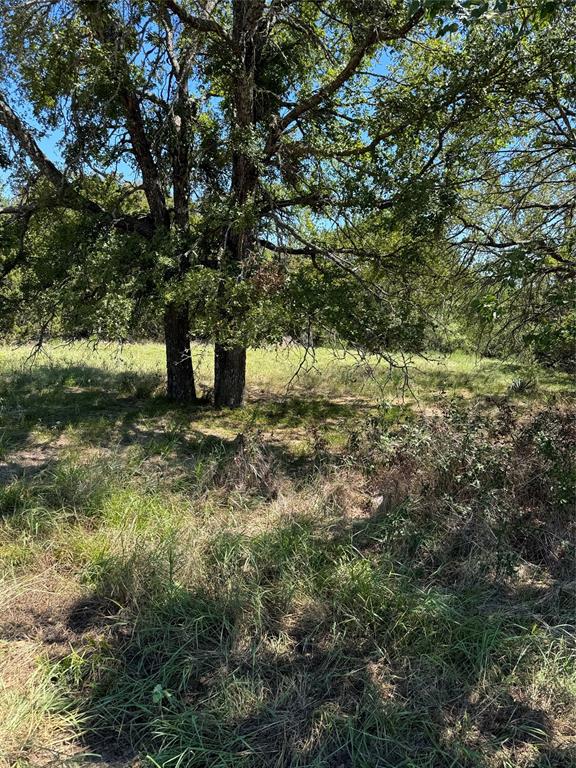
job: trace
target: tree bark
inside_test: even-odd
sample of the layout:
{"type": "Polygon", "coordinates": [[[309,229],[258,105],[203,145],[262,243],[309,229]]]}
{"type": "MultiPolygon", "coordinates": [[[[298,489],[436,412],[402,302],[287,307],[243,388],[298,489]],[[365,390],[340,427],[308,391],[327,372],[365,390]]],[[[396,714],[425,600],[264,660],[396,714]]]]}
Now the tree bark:
{"type": "Polygon", "coordinates": [[[220,344],[216,343],[215,348],[215,372],[214,405],[218,408],[225,407],[236,408],[242,405],[244,396],[246,363],[246,349],[242,347],[236,347],[229,349],[220,344]]]}
{"type": "Polygon", "coordinates": [[[172,400],[183,403],[189,403],[197,401],[192,363],[189,327],[188,309],[187,305],[178,305],[171,303],[166,306],[164,317],[165,344],[166,352],[167,384],[167,397],[172,400]]]}

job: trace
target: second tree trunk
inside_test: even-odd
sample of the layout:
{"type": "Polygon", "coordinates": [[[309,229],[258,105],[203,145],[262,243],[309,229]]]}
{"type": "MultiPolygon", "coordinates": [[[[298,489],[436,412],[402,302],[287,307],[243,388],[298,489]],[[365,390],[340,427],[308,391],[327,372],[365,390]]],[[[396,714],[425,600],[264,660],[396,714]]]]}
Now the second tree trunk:
{"type": "Polygon", "coordinates": [[[219,344],[215,344],[214,369],[214,406],[219,407],[225,407],[236,408],[242,405],[244,393],[246,365],[246,349],[242,347],[226,348],[219,344]]]}

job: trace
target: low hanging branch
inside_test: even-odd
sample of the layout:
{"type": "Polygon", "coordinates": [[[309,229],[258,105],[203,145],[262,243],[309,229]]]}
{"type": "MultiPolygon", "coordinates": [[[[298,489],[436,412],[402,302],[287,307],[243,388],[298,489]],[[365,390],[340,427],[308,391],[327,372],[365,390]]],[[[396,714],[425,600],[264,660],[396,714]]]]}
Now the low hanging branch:
{"type": "MultiPolygon", "coordinates": [[[[310,242],[288,224],[278,222],[280,229],[284,230],[296,241],[301,243],[301,247],[294,247],[275,244],[268,240],[260,238],[259,244],[273,251],[294,255],[303,255],[311,257],[313,261],[318,257],[322,257],[333,264],[344,273],[349,275],[369,293],[380,300],[390,303],[389,297],[379,286],[365,279],[354,266],[346,262],[341,256],[362,256],[361,252],[351,248],[330,248],[326,246],[310,242]]],[[[364,251],[364,256],[371,255],[364,251]]]]}

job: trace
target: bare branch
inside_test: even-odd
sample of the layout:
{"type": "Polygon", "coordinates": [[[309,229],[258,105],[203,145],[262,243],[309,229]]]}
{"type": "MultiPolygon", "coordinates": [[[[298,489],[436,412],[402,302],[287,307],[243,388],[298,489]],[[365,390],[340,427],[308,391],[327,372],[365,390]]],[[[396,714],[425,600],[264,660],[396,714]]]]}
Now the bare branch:
{"type": "Polygon", "coordinates": [[[166,8],[172,11],[185,26],[196,31],[208,34],[212,34],[222,39],[237,53],[237,48],[233,40],[223,27],[211,18],[204,17],[191,14],[175,0],[164,0],[166,8]]]}

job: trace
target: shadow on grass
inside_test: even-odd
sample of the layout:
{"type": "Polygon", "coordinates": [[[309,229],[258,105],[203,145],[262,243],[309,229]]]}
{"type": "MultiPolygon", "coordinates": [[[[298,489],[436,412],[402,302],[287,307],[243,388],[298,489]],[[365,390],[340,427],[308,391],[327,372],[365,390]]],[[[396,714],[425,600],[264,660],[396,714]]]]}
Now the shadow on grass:
{"type": "Polygon", "coordinates": [[[5,383],[0,394],[3,409],[1,430],[3,455],[0,459],[0,516],[10,518],[21,513],[22,525],[40,525],[45,529],[78,514],[97,516],[111,486],[121,485],[125,466],[137,471],[134,463],[148,462],[146,471],[150,480],[158,479],[167,488],[193,488],[207,475],[215,485],[235,461],[241,474],[243,461],[254,483],[262,485],[262,496],[269,499],[275,496],[274,466],[303,478],[315,472],[317,455],[310,457],[296,454],[282,440],[265,444],[251,436],[265,417],[287,420],[291,407],[296,412],[290,423],[323,423],[329,415],[355,413],[351,408],[320,401],[261,404],[250,405],[243,411],[215,411],[207,406],[179,406],[153,393],[159,381],[130,374],[127,382],[124,375],[86,366],[60,367],[39,367],[29,374],[18,374],[5,383]],[[211,427],[215,427],[226,434],[210,434],[211,427]],[[265,476],[257,477],[260,467],[265,476]],[[242,433],[248,431],[246,444],[242,433]]]}
{"type": "Polygon", "coordinates": [[[449,393],[466,393],[473,398],[483,399],[499,395],[504,396],[514,395],[509,386],[516,380],[530,382],[530,389],[522,392],[522,396],[537,398],[542,396],[542,390],[556,389],[567,394],[574,392],[574,381],[570,374],[541,368],[536,371],[529,366],[519,363],[506,363],[499,361],[481,361],[476,366],[466,370],[455,370],[441,364],[436,369],[419,369],[414,378],[414,385],[424,401],[436,400],[439,392],[449,393]]]}
{"type": "MultiPolygon", "coordinates": [[[[193,477],[196,465],[216,458],[222,462],[238,453],[240,436],[243,431],[253,432],[265,427],[269,430],[322,429],[330,422],[340,423],[366,414],[366,405],[358,403],[343,404],[320,399],[259,400],[251,402],[241,411],[215,410],[206,405],[186,406],[177,405],[157,393],[162,390],[162,378],[148,374],[120,373],[86,365],[66,366],[36,366],[32,371],[5,376],[0,388],[2,426],[0,430],[0,485],[6,486],[17,478],[33,480],[41,472],[58,473],[67,449],[80,451],[85,458],[88,449],[120,450],[136,446],[143,459],[158,459],[171,462],[171,472],[193,477]],[[214,427],[219,435],[209,434],[214,427]]],[[[315,464],[282,440],[275,440],[266,445],[267,455],[290,473],[307,474],[314,471],[315,464]]],[[[7,490],[0,499],[0,508],[3,514],[13,511],[12,490],[7,490]]]]}
{"type": "Polygon", "coordinates": [[[152,390],[152,383],[147,376],[127,378],[125,374],[109,372],[99,368],[87,366],[37,366],[30,372],[21,372],[5,377],[0,390],[2,402],[3,449],[5,453],[24,447],[33,431],[40,430],[54,441],[69,428],[81,428],[101,434],[104,439],[116,420],[130,414],[147,414],[160,416],[174,410],[173,406],[162,398],[150,398],[143,400],[138,397],[139,390],[147,383],[152,390]]]}
{"type": "Polygon", "coordinates": [[[295,397],[279,400],[261,398],[249,401],[243,412],[215,411],[206,405],[184,406],[173,403],[160,394],[163,387],[163,378],[154,374],[112,371],[87,365],[65,366],[36,366],[31,372],[20,372],[4,377],[5,381],[0,383],[0,395],[4,452],[17,450],[26,444],[31,432],[38,429],[50,432],[54,439],[70,428],[79,429],[81,438],[103,443],[117,432],[121,440],[129,441],[131,436],[144,435],[144,430],[137,427],[138,420],[157,420],[159,424],[156,433],[188,425],[202,419],[215,424],[228,422],[236,426],[298,427],[323,425],[327,420],[352,418],[367,409],[365,403],[339,403],[320,398],[295,397]]]}
{"type": "MultiPolygon", "coordinates": [[[[126,594],[122,619],[105,640],[85,652],[80,669],[76,657],[60,662],[61,680],[86,723],[85,748],[98,754],[148,757],[152,766],[332,767],[365,766],[490,768],[498,751],[504,751],[511,766],[528,750],[533,750],[531,766],[571,766],[569,751],[553,746],[554,724],[543,710],[526,702],[519,691],[542,650],[530,615],[510,615],[509,605],[494,606],[494,585],[436,587],[420,584],[412,572],[393,570],[385,545],[387,521],[380,519],[351,524],[330,539],[309,520],[301,520],[254,538],[225,533],[215,539],[206,554],[206,577],[187,590],[153,553],[128,567],[145,569],[148,577],[145,597],[126,594]],[[128,619],[135,598],[139,609],[128,619]]],[[[94,605],[105,596],[96,587],[94,605]]],[[[111,563],[111,568],[126,568],[126,563],[111,563]]]]}
{"type": "MultiPolygon", "coordinates": [[[[203,565],[195,579],[178,572],[178,552],[142,543],[142,550],[100,556],[91,576],[95,591],[69,610],[68,623],[72,633],[101,632],[58,664],[55,673],[86,725],[85,749],[127,765],[131,755],[150,756],[150,766],[185,766],[296,767],[492,768],[498,751],[505,751],[509,766],[519,764],[528,749],[533,751],[529,768],[573,765],[573,755],[554,741],[555,722],[537,705],[525,700],[532,668],[548,653],[561,657],[561,640],[535,630],[534,601],[479,579],[473,588],[424,574],[406,541],[412,534],[398,514],[365,521],[344,520],[335,528],[304,519],[254,537],[222,533],[198,556],[203,565]],[[392,544],[401,537],[403,556],[393,557],[392,544]]],[[[179,408],[152,394],[154,382],[82,366],[45,371],[14,382],[3,394],[9,407],[7,433],[20,448],[39,424],[55,439],[71,426],[86,443],[143,446],[145,456],[167,455],[193,474],[194,463],[216,457],[236,459],[246,447],[239,439],[204,434],[196,422],[209,418],[215,425],[263,423],[281,426],[315,425],[357,416],[356,404],[337,404],[314,399],[252,404],[243,415],[179,408]]],[[[88,516],[99,513],[108,467],[93,475],[80,465],[67,477],[39,489],[42,504],[30,505],[35,516],[48,508],[57,516],[78,508],[88,516]]],[[[443,538],[435,567],[464,555],[443,538]]],[[[267,448],[285,467],[293,458],[281,446],[267,448]]],[[[43,520],[32,515],[29,525],[42,532],[43,520]]],[[[126,514],[123,497],[116,512],[126,514]]]]}
{"type": "Polygon", "coordinates": [[[347,403],[335,402],[328,399],[310,397],[308,398],[291,397],[275,402],[263,398],[250,403],[256,423],[261,422],[268,426],[279,427],[317,426],[325,424],[329,420],[350,419],[366,411],[367,405],[361,402],[353,402],[347,403]]]}

